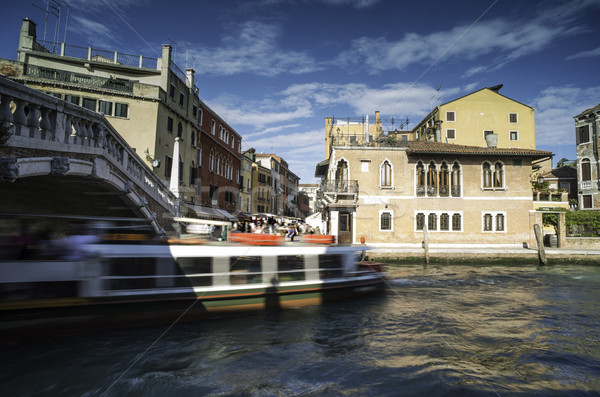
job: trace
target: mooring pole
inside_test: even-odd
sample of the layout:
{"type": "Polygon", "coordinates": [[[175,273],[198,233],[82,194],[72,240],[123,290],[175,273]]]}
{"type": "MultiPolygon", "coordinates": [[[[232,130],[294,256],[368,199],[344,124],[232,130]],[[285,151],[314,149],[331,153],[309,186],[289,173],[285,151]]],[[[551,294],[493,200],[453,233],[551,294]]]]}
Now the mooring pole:
{"type": "Polygon", "coordinates": [[[541,230],[539,224],[537,224],[537,223],[533,225],[538,249],[538,253],[539,261],[540,265],[547,265],[547,260],[543,243],[543,238],[541,230]]]}
{"type": "Polygon", "coordinates": [[[429,264],[429,256],[428,237],[428,230],[426,222],[423,229],[424,235],[424,244],[425,256],[425,260],[426,264],[429,264]]]}

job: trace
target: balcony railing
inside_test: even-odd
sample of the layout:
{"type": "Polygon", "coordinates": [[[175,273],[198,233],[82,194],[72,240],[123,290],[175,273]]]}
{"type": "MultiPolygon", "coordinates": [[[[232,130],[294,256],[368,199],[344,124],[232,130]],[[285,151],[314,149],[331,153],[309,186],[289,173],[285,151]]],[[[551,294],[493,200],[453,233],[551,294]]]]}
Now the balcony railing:
{"type": "Polygon", "coordinates": [[[338,181],[325,181],[321,182],[319,190],[323,193],[339,193],[358,194],[358,181],[354,180],[348,180],[344,181],[340,180],[338,181]]]}
{"type": "Polygon", "coordinates": [[[75,73],[67,71],[41,67],[27,63],[25,73],[29,77],[65,82],[106,89],[116,90],[126,92],[133,92],[133,82],[128,80],[120,79],[113,79],[75,73]]]}

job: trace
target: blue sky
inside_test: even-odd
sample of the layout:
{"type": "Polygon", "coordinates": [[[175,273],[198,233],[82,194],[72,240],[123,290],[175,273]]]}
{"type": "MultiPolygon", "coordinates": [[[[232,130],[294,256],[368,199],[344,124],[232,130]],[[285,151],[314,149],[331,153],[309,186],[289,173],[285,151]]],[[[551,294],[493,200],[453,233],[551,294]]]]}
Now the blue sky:
{"type": "Polygon", "coordinates": [[[283,157],[304,184],[314,182],[314,165],[324,158],[325,116],[360,118],[380,110],[385,128],[392,128],[390,120],[409,120],[410,129],[435,106],[484,87],[503,84],[501,94],[536,108],[536,148],[555,152],[555,160],[576,158],[573,116],[600,103],[600,0],[545,1],[495,0],[470,0],[455,2],[432,0],[413,2],[390,0],[211,0],[198,1],[165,0],[66,0],[71,8],[61,7],[60,32],[56,31],[57,16],[50,15],[45,25],[46,0],[4,3],[0,27],[0,57],[15,59],[21,20],[27,16],[38,24],[38,37],[42,38],[46,24],[46,39],[63,41],[66,22],[66,43],[157,57],[163,44],[172,44],[178,66],[195,68],[201,98],[243,136],[244,149],[254,147],[258,152],[275,153],[283,157]]]}

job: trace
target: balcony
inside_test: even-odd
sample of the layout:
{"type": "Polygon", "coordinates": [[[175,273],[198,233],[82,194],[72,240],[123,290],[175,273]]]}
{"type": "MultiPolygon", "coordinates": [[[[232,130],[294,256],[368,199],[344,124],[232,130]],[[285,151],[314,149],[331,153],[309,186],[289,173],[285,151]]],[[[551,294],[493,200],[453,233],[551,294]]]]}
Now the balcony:
{"type": "Polygon", "coordinates": [[[355,180],[349,180],[347,181],[325,181],[321,182],[319,189],[323,193],[337,193],[358,194],[358,182],[355,180]]]}
{"type": "Polygon", "coordinates": [[[30,77],[76,84],[99,88],[121,91],[130,93],[133,92],[133,82],[125,79],[107,78],[100,77],[75,73],[67,71],[41,67],[34,65],[26,65],[26,70],[25,74],[30,77]]]}

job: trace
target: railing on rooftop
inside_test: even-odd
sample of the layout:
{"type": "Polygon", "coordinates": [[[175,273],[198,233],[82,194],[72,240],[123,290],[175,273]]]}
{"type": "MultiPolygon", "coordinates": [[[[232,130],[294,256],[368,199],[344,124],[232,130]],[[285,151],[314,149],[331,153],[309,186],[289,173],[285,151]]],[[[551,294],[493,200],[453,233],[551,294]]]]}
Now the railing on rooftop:
{"type": "Polygon", "coordinates": [[[89,47],[83,47],[41,40],[37,40],[33,47],[34,51],[45,52],[56,55],[92,61],[108,63],[147,69],[152,69],[156,70],[158,67],[158,58],[148,57],[140,55],[135,55],[122,53],[115,51],[110,51],[89,47]]]}
{"type": "Polygon", "coordinates": [[[128,80],[111,78],[106,78],[90,75],[79,74],[63,70],[58,70],[49,68],[41,67],[34,65],[26,64],[25,75],[32,77],[51,80],[78,84],[106,89],[116,90],[126,92],[133,92],[133,82],[128,80]]]}

